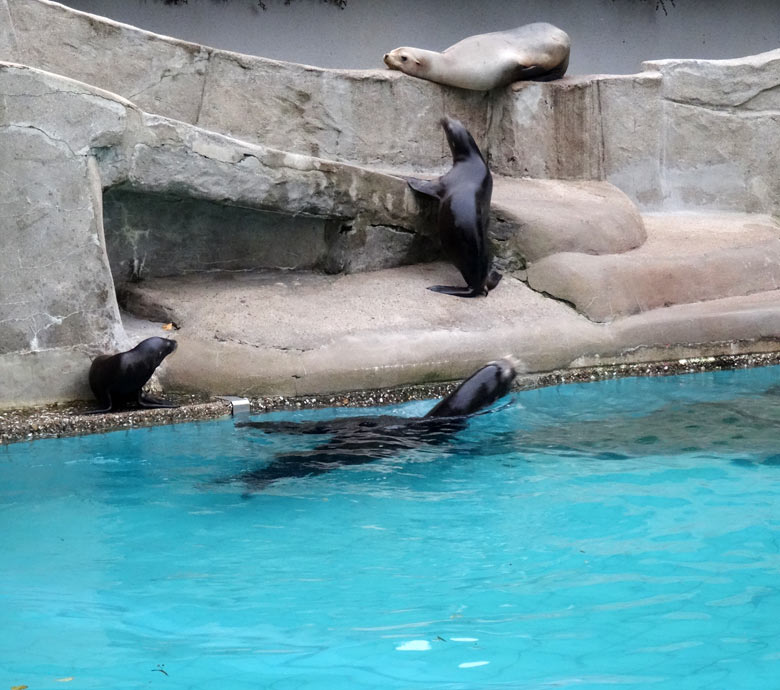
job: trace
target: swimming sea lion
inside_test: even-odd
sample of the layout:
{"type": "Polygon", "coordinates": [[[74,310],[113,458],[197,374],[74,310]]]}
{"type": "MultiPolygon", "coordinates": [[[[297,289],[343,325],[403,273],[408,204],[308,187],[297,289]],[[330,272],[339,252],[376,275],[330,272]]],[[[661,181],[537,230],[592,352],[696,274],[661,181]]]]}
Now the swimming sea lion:
{"type": "Polygon", "coordinates": [[[278,456],[268,465],[240,474],[236,480],[244,482],[253,490],[259,490],[277,479],[318,475],[340,467],[366,463],[382,458],[391,457],[411,448],[440,445],[449,441],[455,433],[466,428],[469,417],[483,410],[508,393],[516,376],[515,362],[508,357],[484,366],[459,385],[452,393],[437,404],[425,416],[406,418],[388,415],[348,417],[322,421],[294,422],[240,422],[236,427],[248,427],[266,432],[300,435],[332,435],[329,440],[309,451],[278,456]]]}
{"type": "Polygon", "coordinates": [[[439,199],[438,229],[443,251],[459,270],[467,283],[468,289],[449,286],[431,286],[430,290],[463,297],[485,295],[499,283],[502,274],[490,270],[492,261],[487,236],[487,230],[492,192],[492,176],[471,134],[458,120],[445,116],[441,121],[453,158],[453,167],[444,175],[433,181],[407,177],[407,182],[414,191],[439,199]]]}
{"type": "Polygon", "coordinates": [[[440,52],[408,47],[400,47],[384,55],[384,61],[387,66],[413,76],[439,83],[466,89],[485,91],[520,80],[545,81],[561,78],[567,69],[570,51],[570,38],[565,32],[548,23],[534,23],[507,31],[488,33],[468,37],[440,52]]]}
{"type": "Polygon", "coordinates": [[[144,340],[129,351],[113,355],[100,355],[93,360],[89,373],[89,385],[95,397],[102,407],[90,414],[106,413],[113,410],[125,403],[135,401],[142,408],[168,408],[177,406],[161,400],[149,397],[142,392],[143,387],[166,356],[175,351],[177,344],[175,340],[159,337],[152,337],[144,340]]]}

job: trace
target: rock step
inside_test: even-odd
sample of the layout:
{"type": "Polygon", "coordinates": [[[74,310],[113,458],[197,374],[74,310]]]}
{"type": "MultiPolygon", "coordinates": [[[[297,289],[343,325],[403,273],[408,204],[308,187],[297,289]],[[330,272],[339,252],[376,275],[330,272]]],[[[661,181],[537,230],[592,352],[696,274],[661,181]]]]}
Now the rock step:
{"type": "Polygon", "coordinates": [[[768,215],[730,213],[680,214],[659,213],[643,215],[648,240],[640,246],[624,253],[595,255],[576,250],[551,254],[529,265],[527,271],[528,285],[534,289],[570,303],[591,321],[604,322],[662,307],[700,302],[780,289],[780,224],[768,215]]]}
{"type": "Polygon", "coordinates": [[[508,269],[523,268],[527,264],[559,252],[581,252],[591,254],[602,254],[626,252],[643,244],[647,237],[639,210],[626,194],[610,183],[598,181],[549,180],[522,178],[509,178],[494,175],[490,225],[489,230],[497,256],[508,269]]]}
{"type": "MultiPolygon", "coordinates": [[[[559,301],[548,299],[509,274],[487,298],[460,299],[428,291],[427,286],[459,280],[456,269],[446,263],[436,262],[348,275],[332,275],[287,271],[194,274],[145,281],[127,286],[122,299],[125,310],[142,318],[177,322],[179,349],[162,365],[161,382],[168,388],[246,395],[305,395],[461,379],[486,362],[510,353],[520,361],[520,371],[530,373],[598,364],[668,360],[676,358],[776,350],[780,323],[780,291],[658,309],[606,323],[594,323],[559,301]]],[[[138,320],[123,318],[129,336],[138,338],[161,332],[159,323],[140,328],[138,320]]]]}

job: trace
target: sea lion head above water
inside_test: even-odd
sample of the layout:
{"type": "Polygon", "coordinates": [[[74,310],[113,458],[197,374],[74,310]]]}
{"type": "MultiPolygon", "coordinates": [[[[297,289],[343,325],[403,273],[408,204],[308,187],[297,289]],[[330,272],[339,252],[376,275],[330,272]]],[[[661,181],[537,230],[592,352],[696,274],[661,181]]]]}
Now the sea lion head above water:
{"type": "Polygon", "coordinates": [[[424,418],[439,417],[455,417],[471,415],[484,409],[507,394],[511,389],[514,380],[517,374],[516,370],[517,364],[513,357],[508,356],[489,363],[473,374],[459,385],[454,391],[435,406],[426,414],[424,418]]]}

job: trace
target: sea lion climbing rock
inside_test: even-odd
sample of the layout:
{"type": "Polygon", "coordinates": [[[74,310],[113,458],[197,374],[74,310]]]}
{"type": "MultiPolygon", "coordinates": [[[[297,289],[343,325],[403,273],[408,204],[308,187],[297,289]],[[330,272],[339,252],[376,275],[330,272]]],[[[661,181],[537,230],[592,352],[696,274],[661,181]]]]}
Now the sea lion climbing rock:
{"type": "Polygon", "coordinates": [[[400,47],[384,55],[384,62],[388,67],[416,77],[447,85],[471,90],[486,91],[521,80],[548,81],[560,78],[564,75],[568,66],[570,50],[570,38],[564,31],[548,23],[533,23],[510,30],[470,36],[451,46],[440,53],[433,51],[409,47],[400,47]]]}
{"type": "Polygon", "coordinates": [[[166,338],[152,337],[142,341],[131,350],[113,355],[100,355],[93,360],[89,373],[89,385],[95,397],[101,405],[101,409],[93,411],[92,414],[109,412],[128,402],[135,402],[142,408],[156,408],[177,407],[172,404],[152,398],[143,393],[142,389],[164,358],[176,350],[177,342],[166,338]]]}
{"type": "Polygon", "coordinates": [[[438,222],[438,231],[443,251],[461,273],[467,284],[467,288],[437,285],[429,288],[434,291],[464,297],[484,296],[499,283],[501,276],[497,271],[491,270],[492,259],[487,234],[492,188],[492,176],[472,136],[459,120],[445,116],[441,121],[453,158],[453,167],[444,175],[433,181],[407,177],[407,182],[414,191],[439,199],[438,222]]]}

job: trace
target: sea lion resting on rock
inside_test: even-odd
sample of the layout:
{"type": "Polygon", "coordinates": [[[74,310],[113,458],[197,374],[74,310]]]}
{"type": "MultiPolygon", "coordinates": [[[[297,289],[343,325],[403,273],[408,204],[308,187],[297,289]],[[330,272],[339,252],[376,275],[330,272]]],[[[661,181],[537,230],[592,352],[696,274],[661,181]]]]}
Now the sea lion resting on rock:
{"type": "Polygon", "coordinates": [[[367,463],[380,458],[390,457],[406,450],[424,445],[439,445],[447,442],[453,434],[466,428],[469,416],[478,413],[508,393],[516,376],[515,362],[509,357],[487,364],[472,375],[422,417],[405,418],[387,415],[340,418],[322,421],[294,422],[240,422],[236,427],[248,427],[266,432],[300,435],[332,435],[329,440],[310,451],[278,456],[268,465],[242,473],[234,481],[242,481],[252,490],[258,490],[279,479],[323,474],[339,467],[367,463]]]}
{"type": "Polygon", "coordinates": [[[384,55],[384,62],[391,69],[399,70],[410,75],[442,84],[473,90],[485,91],[522,80],[547,81],[562,77],[567,69],[570,51],[570,38],[565,32],[548,23],[534,23],[507,31],[482,34],[468,37],[439,53],[434,51],[408,47],[400,47],[384,55]]]}
{"type": "Polygon", "coordinates": [[[443,251],[459,270],[467,284],[467,288],[437,285],[429,288],[434,291],[464,297],[484,296],[497,285],[502,275],[491,269],[492,260],[487,235],[492,188],[492,176],[472,136],[460,121],[445,116],[441,121],[453,158],[453,167],[444,175],[433,181],[407,177],[407,184],[415,191],[438,199],[439,207],[437,225],[443,251]]]}
{"type": "Polygon", "coordinates": [[[175,405],[148,396],[141,391],[143,387],[166,356],[174,352],[177,346],[176,341],[159,337],[152,337],[144,340],[129,351],[113,355],[100,355],[93,360],[89,373],[89,385],[95,397],[102,407],[90,413],[95,414],[108,412],[127,402],[134,401],[142,408],[169,408],[175,405]]]}

